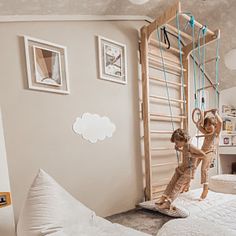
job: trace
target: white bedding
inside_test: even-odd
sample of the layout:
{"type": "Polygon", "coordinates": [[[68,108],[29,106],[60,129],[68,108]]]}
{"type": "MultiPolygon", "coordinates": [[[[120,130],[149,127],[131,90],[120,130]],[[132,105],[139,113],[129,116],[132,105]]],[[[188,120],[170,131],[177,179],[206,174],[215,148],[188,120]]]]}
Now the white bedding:
{"type": "MultiPolygon", "coordinates": [[[[209,229],[208,235],[214,235],[212,228],[217,228],[219,227],[226,230],[228,235],[236,235],[236,195],[230,194],[226,194],[209,191],[208,197],[203,201],[199,201],[199,197],[201,193],[201,189],[197,189],[191,191],[187,193],[181,194],[179,198],[174,201],[174,204],[179,207],[186,208],[190,212],[190,216],[186,220],[181,222],[197,222],[204,222],[210,227],[204,229],[205,233],[209,229]]],[[[158,236],[163,235],[161,236],[167,235],[166,233],[170,234],[172,229],[173,236],[176,229],[176,227],[181,227],[180,220],[173,220],[173,221],[166,223],[158,234],[158,236]]],[[[191,228],[186,228],[183,223],[184,232],[186,233],[180,235],[182,236],[197,235],[195,234],[190,234],[191,228]]],[[[218,233],[220,230],[218,228],[218,233]]]]}
{"type": "Polygon", "coordinates": [[[100,217],[96,216],[95,216],[93,220],[90,224],[76,224],[72,226],[68,227],[65,228],[58,232],[50,234],[45,235],[47,236],[150,236],[150,235],[140,232],[124,226],[117,224],[113,224],[110,222],[100,217]]]}
{"type": "Polygon", "coordinates": [[[124,226],[117,224],[113,224],[110,222],[100,217],[96,216],[95,215],[93,222],[92,221],[90,225],[75,225],[69,228],[69,227],[65,229],[65,236],[116,236],[150,236],[150,235],[140,232],[124,226]]]}

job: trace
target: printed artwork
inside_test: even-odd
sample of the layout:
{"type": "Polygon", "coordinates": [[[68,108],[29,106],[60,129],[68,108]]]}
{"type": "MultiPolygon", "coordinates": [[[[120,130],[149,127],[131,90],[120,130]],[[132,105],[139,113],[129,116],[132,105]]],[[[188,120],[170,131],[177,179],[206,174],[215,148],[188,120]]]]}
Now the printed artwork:
{"type": "Polygon", "coordinates": [[[99,56],[100,74],[100,78],[103,79],[119,83],[126,84],[127,82],[127,78],[126,57],[126,46],[122,44],[113,41],[99,36],[99,56]]]}
{"type": "Polygon", "coordinates": [[[56,86],[61,86],[62,84],[61,71],[60,64],[61,66],[60,58],[60,54],[57,52],[37,47],[34,47],[34,56],[35,64],[36,82],[39,83],[56,86]]]}
{"type": "Polygon", "coordinates": [[[29,89],[44,91],[65,94],[69,94],[69,84],[67,64],[67,58],[66,47],[43,40],[32,38],[33,37],[24,36],[25,50],[27,70],[27,73],[29,89]]]}

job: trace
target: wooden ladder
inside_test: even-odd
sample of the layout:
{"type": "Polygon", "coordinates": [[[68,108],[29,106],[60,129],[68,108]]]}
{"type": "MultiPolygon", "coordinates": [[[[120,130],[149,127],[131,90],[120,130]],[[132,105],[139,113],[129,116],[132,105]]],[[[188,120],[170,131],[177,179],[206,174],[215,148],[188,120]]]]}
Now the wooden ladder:
{"type": "MultiPolygon", "coordinates": [[[[182,128],[188,131],[188,90],[189,56],[193,48],[192,36],[182,31],[179,31],[175,26],[171,25],[171,21],[175,19],[177,13],[189,22],[189,16],[181,13],[181,7],[179,1],[166,11],[159,17],[151,23],[141,28],[141,38],[140,49],[142,73],[142,115],[144,131],[144,147],[145,169],[145,200],[153,200],[158,198],[164,191],[177,165],[176,151],[170,141],[170,138],[173,131],[172,126],[172,121],[174,124],[174,128],[182,128]],[[167,46],[163,41],[159,42],[156,38],[156,29],[164,25],[170,31],[176,35],[180,34],[187,42],[180,52],[178,46],[171,42],[171,47],[167,50],[167,46]],[[167,75],[167,80],[165,80],[163,69],[162,60],[160,52],[160,45],[163,50],[163,58],[167,75]],[[181,76],[180,53],[182,57],[183,69],[183,83],[181,83],[181,76]],[[172,115],[170,115],[169,106],[169,102],[173,108],[172,115]],[[169,90],[169,99],[166,92],[167,85],[169,90]],[[185,99],[183,96],[183,91],[185,94],[185,99]]],[[[219,37],[219,30],[213,32],[207,28],[207,34],[205,38],[205,45],[219,37]]],[[[203,27],[197,21],[196,27],[203,27]]],[[[202,46],[203,42],[202,37],[200,40],[202,46]]],[[[177,40],[175,37],[175,44],[177,40]]]]}

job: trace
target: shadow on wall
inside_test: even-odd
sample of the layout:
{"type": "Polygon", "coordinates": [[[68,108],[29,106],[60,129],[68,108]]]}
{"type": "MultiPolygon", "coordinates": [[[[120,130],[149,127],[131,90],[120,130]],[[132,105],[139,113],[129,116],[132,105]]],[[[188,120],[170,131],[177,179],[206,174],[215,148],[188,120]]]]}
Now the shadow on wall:
{"type": "Polygon", "coordinates": [[[28,89],[27,74],[27,70],[24,68],[28,67],[26,66],[26,62],[25,57],[26,59],[25,51],[24,42],[24,38],[23,36],[19,36],[18,38],[19,54],[19,58],[20,56],[19,60],[21,63],[21,71],[23,80],[22,81],[23,89],[28,89]]]}

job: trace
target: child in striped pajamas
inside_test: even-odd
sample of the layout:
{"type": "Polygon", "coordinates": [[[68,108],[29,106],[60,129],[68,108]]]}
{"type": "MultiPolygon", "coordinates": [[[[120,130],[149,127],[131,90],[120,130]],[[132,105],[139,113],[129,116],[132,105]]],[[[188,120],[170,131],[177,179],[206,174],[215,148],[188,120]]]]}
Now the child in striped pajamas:
{"type": "Polygon", "coordinates": [[[182,164],[177,167],[173,176],[171,180],[166,188],[164,193],[160,199],[160,200],[156,202],[156,205],[161,209],[169,209],[171,205],[171,204],[178,196],[184,188],[190,181],[191,177],[192,165],[194,159],[197,158],[205,158],[205,153],[201,150],[189,143],[189,138],[187,134],[184,130],[180,129],[178,129],[173,132],[171,139],[171,142],[175,143],[175,146],[176,150],[182,152],[182,164]]]}

